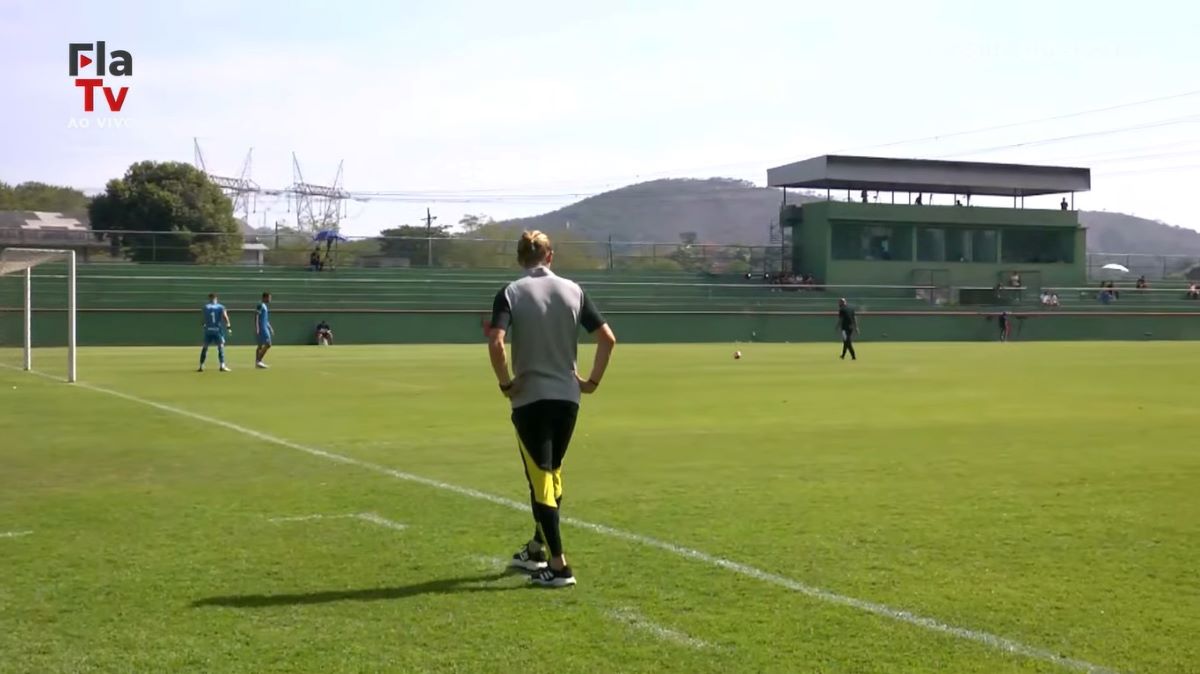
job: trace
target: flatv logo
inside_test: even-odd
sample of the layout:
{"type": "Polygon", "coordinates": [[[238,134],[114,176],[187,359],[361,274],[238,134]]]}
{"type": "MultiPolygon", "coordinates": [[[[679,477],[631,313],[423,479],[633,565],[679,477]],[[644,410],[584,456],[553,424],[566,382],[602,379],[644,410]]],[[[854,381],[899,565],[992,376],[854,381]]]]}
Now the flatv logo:
{"type": "Polygon", "coordinates": [[[93,112],[95,108],[96,90],[100,89],[110,112],[120,112],[124,104],[129,90],[128,86],[106,86],[104,77],[131,77],[133,73],[133,58],[129,51],[115,50],[108,54],[104,40],[93,43],[69,43],[69,76],[74,78],[74,85],[83,89],[83,108],[85,112],[93,112]],[[85,71],[81,77],[81,71],[93,65],[95,77],[90,77],[85,71]]]}

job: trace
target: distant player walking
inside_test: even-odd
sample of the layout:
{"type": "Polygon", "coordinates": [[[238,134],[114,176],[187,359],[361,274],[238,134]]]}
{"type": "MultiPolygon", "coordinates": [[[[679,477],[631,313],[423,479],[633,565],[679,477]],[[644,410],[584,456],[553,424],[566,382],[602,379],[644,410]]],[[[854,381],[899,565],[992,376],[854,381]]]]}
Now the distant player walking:
{"type": "Polygon", "coordinates": [[[1011,314],[1007,311],[1003,311],[998,317],[998,322],[1000,334],[1000,342],[1008,342],[1011,336],[1012,327],[1011,314]]]}
{"type": "Polygon", "coordinates": [[[842,298],[838,300],[838,326],[842,339],[842,344],[843,348],[840,358],[844,359],[848,352],[852,359],[856,361],[856,355],[853,343],[853,338],[858,332],[858,326],[855,311],[848,304],[846,299],[842,298]]]}
{"type": "Polygon", "coordinates": [[[269,321],[269,304],[271,300],[270,292],[264,292],[260,303],[256,309],[256,317],[255,321],[257,346],[255,367],[259,369],[268,369],[268,365],[263,362],[264,357],[271,347],[273,331],[269,321]]]}
{"type": "Polygon", "coordinates": [[[218,355],[220,366],[220,371],[225,372],[231,371],[226,365],[225,352],[225,345],[226,335],[231,332],[231,323],[225,307],[219,303],[216,293],[210,293],[208,297],[209,301],[204,307],[204,339],[200,359],[199,372],[203,372],[208,352],[209,346],[215,343],[218,349],[218,355]]]}
{"type": "Polygon", "coordinates": [[[494,298],[491,321],[488,326],[489,356],[502,393],[512,401],[512,420],[518,437],[519,449],[530,490],[535,527],[534,537],[513,556],[510,565],[534,572],[532,583],[547,587],[566,587],[577,582],[565,558],[559,523],[559,510],[563,494],[561,466],[575,427],[581,394],[591,394],[597,389],[609,363],[617,339],[597,309],[577,284],[550,271],[554,253],[547,235],[537,231],[525,231],[518,242],[518,261],[526,271],[526,276],[505,286],[494,298]],[[579,326],[596,335],[598,345],[590,375],[585,380],[577,375],[577,342],[579,326]],[[504,338],[512,333],[512,371],[510,377],[504,338]]]}

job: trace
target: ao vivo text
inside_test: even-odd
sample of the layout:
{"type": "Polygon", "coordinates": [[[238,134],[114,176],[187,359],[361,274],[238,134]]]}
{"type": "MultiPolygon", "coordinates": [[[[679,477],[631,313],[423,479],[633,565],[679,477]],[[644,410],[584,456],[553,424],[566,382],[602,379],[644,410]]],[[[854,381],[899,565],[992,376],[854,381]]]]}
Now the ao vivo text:
{"type": "Polygon", "coordinates": [[[93,43],[69,43],[69,75],[74,78],[75,87],[83,88],[84,112],[93,112],[95,108],[97,88],[101,91],[105,102],[110,112],[120,112],[129,90],[128,86],[115,87],[105,85],[105,77],[131,77],[133,62],[131,53],[124,50],[115,50],[108,54],[104,40],[93,43]],[[87,77],[88,73],[81,74],[82,69],[94,65],[94,77],[87,77]]]}

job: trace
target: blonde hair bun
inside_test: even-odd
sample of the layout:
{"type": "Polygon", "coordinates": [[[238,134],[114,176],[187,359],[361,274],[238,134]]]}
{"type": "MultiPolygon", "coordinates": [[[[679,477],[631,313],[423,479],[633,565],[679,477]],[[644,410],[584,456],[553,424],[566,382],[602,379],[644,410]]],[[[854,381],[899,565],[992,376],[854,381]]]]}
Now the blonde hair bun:
{"type": "Polygon", "coordinates": [[[545,233],[537,230],[529,230],[523,232],[518,242],[517,257],[520,264],[527,268],[536,266],[545,262],[552,250],[550,239],[545,233]]]}

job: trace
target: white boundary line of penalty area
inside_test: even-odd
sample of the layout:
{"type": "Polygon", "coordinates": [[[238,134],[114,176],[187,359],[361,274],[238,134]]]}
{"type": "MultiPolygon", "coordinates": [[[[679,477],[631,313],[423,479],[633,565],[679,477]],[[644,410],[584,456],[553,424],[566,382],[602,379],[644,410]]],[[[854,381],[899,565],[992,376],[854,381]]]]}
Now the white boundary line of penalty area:
{"type": "MultiPolygon", "coordinates": [[[[1058,654],[1047,649],[1026,644],[987,632],[946,624],[935,619],[879,603],[839,594],[745,564],[647,536],[573,518],[562,518],[563,523],[614,538],[644,545],[793,591],[811,598],[915,626],[934,632],[981,644],[1000,652],[1047,662],[1064,668],[1089,674],[1117,674],[1116,670],[1058,654]]],[[[528,504],[485,492],[436,480],[294,442],[229,422],[117,391],[85,383],[78,382],[75,386],[227,429],[256,439],[334,462],[358,467],[369,471],[527,513],[528,504]]]]}
{"type": "Polygon", "coordinates": [[[32,530],[27,530],[23,531],[14,531],[0,532],[0,539],[18,538],[30,535],[34,533],[32,530]]]}
{"type": "Polygon", "coordinates": [[[268,521],[275,523],[299,522],[334,519],[355,519],[398,531],[406,530],[407,525],[387,519],[375,513],[364,512],[359,513],[332,515],[318,514],[299,516],[276,517],[268,518],[268,521]]]}

